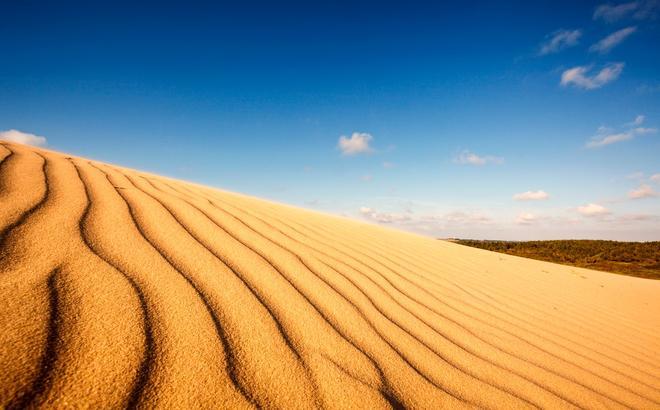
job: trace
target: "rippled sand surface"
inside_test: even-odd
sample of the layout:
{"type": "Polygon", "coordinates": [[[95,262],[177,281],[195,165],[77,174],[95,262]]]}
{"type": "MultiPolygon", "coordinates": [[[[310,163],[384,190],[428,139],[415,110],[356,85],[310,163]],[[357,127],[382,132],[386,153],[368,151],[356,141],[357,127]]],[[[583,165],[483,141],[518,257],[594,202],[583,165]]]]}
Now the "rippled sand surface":
{"type": "Polygon", "coordinates": [[[175,408],[460,408],[660,408],[660,282],[621,276],[498,254],[299,209],[54,152],[2,142],[0,150],[0,407],[175,408]]]}

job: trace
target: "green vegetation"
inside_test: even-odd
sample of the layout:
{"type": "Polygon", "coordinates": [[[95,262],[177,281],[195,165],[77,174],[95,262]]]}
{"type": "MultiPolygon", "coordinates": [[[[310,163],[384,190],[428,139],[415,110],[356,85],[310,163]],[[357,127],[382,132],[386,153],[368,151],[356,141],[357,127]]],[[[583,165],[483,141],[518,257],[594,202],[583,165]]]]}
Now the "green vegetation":
{"type": "Polygon", "coordinates": [[[653,279],[660,279],[660,242],[624,242],[597,240],[567,240],[533,241],[520,242],[512,241],[470,240],[456,239],[452,241],[460,244],[523,257],[627,275],[653,279]]]}

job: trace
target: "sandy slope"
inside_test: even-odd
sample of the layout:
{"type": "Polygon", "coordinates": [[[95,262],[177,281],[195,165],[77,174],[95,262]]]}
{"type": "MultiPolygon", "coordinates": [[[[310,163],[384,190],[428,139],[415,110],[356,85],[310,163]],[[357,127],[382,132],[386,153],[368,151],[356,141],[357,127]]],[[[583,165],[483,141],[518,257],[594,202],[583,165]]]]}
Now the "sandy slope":
{"type": "Polygon", "coordinates": [[[660,408],[660,283],[502,255],[320,214],[21,145],[2,143],[0,150],[0,390],[0,407],[82,407],[237,408],[374,408],[403,406],[413,408],[466,407],[505,408],[517,407],[660,408]]]}

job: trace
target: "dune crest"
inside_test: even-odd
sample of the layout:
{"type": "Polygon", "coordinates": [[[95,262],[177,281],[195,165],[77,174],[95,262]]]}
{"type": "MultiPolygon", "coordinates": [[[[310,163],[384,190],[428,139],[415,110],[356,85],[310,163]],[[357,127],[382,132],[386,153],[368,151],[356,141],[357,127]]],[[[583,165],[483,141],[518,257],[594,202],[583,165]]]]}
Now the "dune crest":
{"type": "Polygon", "coordinates": [[[616,275],[494,253],[274,203],[32,147],[1,142],[0,155],[0,408],[79,407],[248,408],[428,408],[453,407],[518,408],[660,408],[660,282],[616,275]]]}

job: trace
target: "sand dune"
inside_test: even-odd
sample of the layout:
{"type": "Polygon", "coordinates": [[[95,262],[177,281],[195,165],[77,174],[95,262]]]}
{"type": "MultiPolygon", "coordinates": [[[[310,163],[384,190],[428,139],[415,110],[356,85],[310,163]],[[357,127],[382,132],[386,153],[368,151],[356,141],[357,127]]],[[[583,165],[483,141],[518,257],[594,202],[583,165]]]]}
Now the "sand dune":
{"type": "Polygon", "coordinates": [[[0,408],[40,407],[277,408],[461,408],[660,408],[660,282],[603,273],[503,255],[330,216],[31,147],[2,142],[0,154],[0,408]]]}

